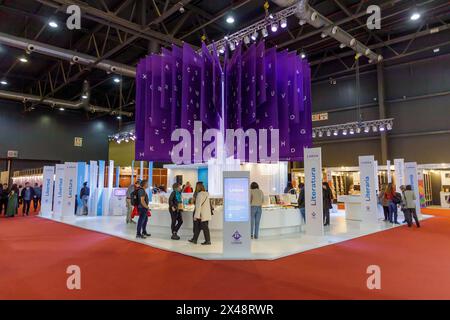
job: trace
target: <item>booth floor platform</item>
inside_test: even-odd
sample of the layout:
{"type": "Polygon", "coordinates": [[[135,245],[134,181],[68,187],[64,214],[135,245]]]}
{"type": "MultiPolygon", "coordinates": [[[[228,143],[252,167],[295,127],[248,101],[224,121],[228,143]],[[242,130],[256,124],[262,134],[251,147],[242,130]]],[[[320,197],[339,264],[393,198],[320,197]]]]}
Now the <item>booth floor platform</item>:
{"type": "MultiPolygon", "coordinates": [[[[252,241],[252,252],[248,257],[230,260],[273,260],[317,248],[338,243],[400,226],[379,220],[377,224],[365,224],[358,221],[346,220],[345,211],[339,210],[338,213],[331,213],[331,226],[325,228],[325,236],[321,237],[306,235],[304,231],[281,236],[266,236],[252,241]]],[[[58,217],[46,216],[45,218],[93,231],[99,232],[147,245],[152,247],[207,260],[225,260],[230,259],[222,256],[222,234],[218,232],[211,232],[212,245],[208,246],[199,245],[204,240],[201,232],[199,239],[199,244],[195,245],[188,242],[193,234],[179,234],[182,239],[175,241],[170,239],[170,232],[162,233],[158,230],[152,230],[151,219],[149,219],[148,230],[152,236],[144,240],[135,238],[136,230],[136,224],[125,224],[125,217],[119,216],[110,216],[88,217],[84,216],[64,217],[58,217]]],[[[398,220],[403,222],[403,215],[399,214],[398,220]]],[[[430,217],[423,215],[423,220],[430,217]]]]}

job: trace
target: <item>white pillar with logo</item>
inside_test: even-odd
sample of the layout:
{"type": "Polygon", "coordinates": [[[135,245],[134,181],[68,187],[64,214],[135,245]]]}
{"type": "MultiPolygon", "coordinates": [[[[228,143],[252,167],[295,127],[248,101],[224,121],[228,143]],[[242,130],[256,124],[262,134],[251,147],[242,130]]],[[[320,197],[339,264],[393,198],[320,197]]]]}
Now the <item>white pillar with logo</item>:
{"type": "Polygon", "coordinates": [[[360,179],[361,201],[361,221],[368,223],[378,223],[378,205],[376,192],[376,188],[377,178],[375,172],[375,168],[376,164],[375,161],[374,156],[359,156],[360,179]]]}
{"type": "Polygon", "coordinates": [[[304,153],[305,187],[305,200],[306,222],[306,231],[307,235],[320,236],[324,235],[323,217],[322,180],[322,169],[321,148],[305,148],[304,153]]]}
{"type": "Polygon", "coordinates": [[[401,186],[405,184],[405,176],[404,159],[394,159],[395,181],[396,186],[396,190],[397,192],[401,192],[400,187],[401,186]]]}
{"type": "Polygon", "coordinates": [[[405,164],[405,185],[409,185],[413,188],[412,189],[414,192],[416,200],[416,212],[419,219],[422,219],[420,201],[420,197],[418,179],[418,170],[417,163],[415,162],[408,162],[406,163],[405,164]]]}
{"type": "Polygon", "coordinates": [[[55,167],[55,182],[53,205],[53,214],[56,216],[61,216],[62,214],[62,204],[63,196],[64,180],[65,164],[56,164],[55,167]]]}
{"type": "Polygon", "coordinates": [[[53,166],[44,166],[43,169],[42,193],[41,196],[41,205],[40,214],[44,216],[50,215],[52,211],[52,205],[54,185],[54,181],[55,167],[53,166]]]}
{"type": "Polygon", "coordinates": [[[75,217],[75,206],[77,191],[77,177],[78,163],[74,162],[65,162],[64,178],[62,200],[62,215],[66,217],[75,217]]]}
{"type": "Polygon", "coordinates": [[[223,171],[223,189],[224,211],[223,215],[224,219],[223,224],[223,256],[227,258],[245,258],[251,255],[250,213],[250,191],[249,187],[250,181],[250,173],[247,171],[223,171]]]}

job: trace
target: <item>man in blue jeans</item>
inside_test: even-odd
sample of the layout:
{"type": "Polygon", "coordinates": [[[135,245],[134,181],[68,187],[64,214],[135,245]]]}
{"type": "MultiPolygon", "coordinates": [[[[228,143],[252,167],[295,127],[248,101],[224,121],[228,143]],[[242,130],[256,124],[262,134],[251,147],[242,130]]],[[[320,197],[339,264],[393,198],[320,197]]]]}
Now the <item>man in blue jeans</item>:
{"type": "Polygon", "coordinates": [[[34,195],[34,191],[31,187],[29,183],[30,182],[26,182],[24,187],[21,192],[21,196],[23,200],[23,205],[22,212],[24,216],[26,215],[28,216],[29,215],[31,200],[33,199],[34,195]]]}
{"type": "Polygon", "coordinates": [[[305,203],[305,195],[304,184],[302,183],[299,185],[300,191],[298,199],[298,204],[301,215],[301,217],[303,224],[306,224],[306,220],[305,203]]]}
{"type": "Polygon", "coordinates": [[[149,203],[149,199],[146,190],[148,186],[148,181],[144,179],[141,183],[139,188],[135,191],[138,202],[139,219],[137,225],[137,231],[136,238],[140,239],[144,239],[150,235],[146,230],[148,219],[149,203]]]}

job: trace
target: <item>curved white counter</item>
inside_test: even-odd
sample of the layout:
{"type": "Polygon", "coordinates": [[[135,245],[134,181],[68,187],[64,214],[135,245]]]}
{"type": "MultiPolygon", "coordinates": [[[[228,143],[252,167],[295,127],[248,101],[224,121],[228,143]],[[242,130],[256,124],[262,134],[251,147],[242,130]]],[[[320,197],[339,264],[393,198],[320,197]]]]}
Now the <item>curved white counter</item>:
{"type": "MultiPolygon", "coordinates": [[[[263,207],[262,215],[260,225],[260,235],[265,236],[272,235],[272,236],[299,232],[301,223],[300,214],[299,209],[295,208],[271,207],[263,207]]],[[[152,215],[149,219],[148,225],[150,230],[154,232],[166,233],[170,233],[171,218],[168,210],[167,205],[150,205],[151,209],[152,215]]],[[[223,228],[223,211],[222,206],[215,208],[213,218],[209,223],[209,229],[216,231],[221,231],[223,228]]],[[[189,208],[183,212],[183,224],[181,228],[181,233],[192,233],[193,227],[193,213],[192,208],[189,208]]]]}

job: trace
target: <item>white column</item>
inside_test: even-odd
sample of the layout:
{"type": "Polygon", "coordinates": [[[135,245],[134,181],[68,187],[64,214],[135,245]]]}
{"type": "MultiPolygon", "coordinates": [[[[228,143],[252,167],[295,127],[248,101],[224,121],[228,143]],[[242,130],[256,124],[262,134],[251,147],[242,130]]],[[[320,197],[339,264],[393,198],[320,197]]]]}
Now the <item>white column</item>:
{"type": "Polygon", "coordinates": [[[62,204],[62,215],[64,216],[73,217],[75,214],[75,204],[77,192],[77,170],[78,164],[75,162],[65,162],[64,179],[63,187],[62,204]]]}
{"type": "Polygon", "coordinates": [[[376,193],[376,189],[375,164],[374,156],[359,156],[360,177],[361,199],[361,211],[362,213],[361,218],[363,222],[373,223],[378,221],[378,206],[376,193]]]}
{"type": "Polygon", "coordinates": [[[305,181],[305,199],[306,221],[306,233],[309,235],[322,236],[324,233],[323,219],[322,176],[322,169],[321,148],[311,148],[307,149],[304,149],[304,159],[305,181]]]}
{"type": "Polygon", "coordinates": [[[43,166],[43,175],[41,200],[41,204],[40,215],[50,215],[52,211],[52,205],[54,185],[54,181],[55,167],[53,166],[43,166]]]}
{"type": "Polygon", "coordinates": [[[418,172],[417,163],[415,162],[407,162],[409,163],[405,163],[405,185],[409,185],[413,188],[412,189],[414,192],[416,200],[416,212],[420,220],[422,218],[421,214],[420,197],[419,191],[418,176],[418,172]]]}
{"type": "Polygon", "coordinates": [[[401,192],[400,187],[401,186],[405,184],[404,161],[404,159],[394,159],[395,176],[396,184],[396,190],[397,192],[401,192]]]}
{"type": "Polygon", "coordinates": [[[53,214],[58,216],[62,215],[62,204],[63,194],[64,180],[65,164],[56,164],[55,167],[55,184],[53,206],[53,214]]]}

